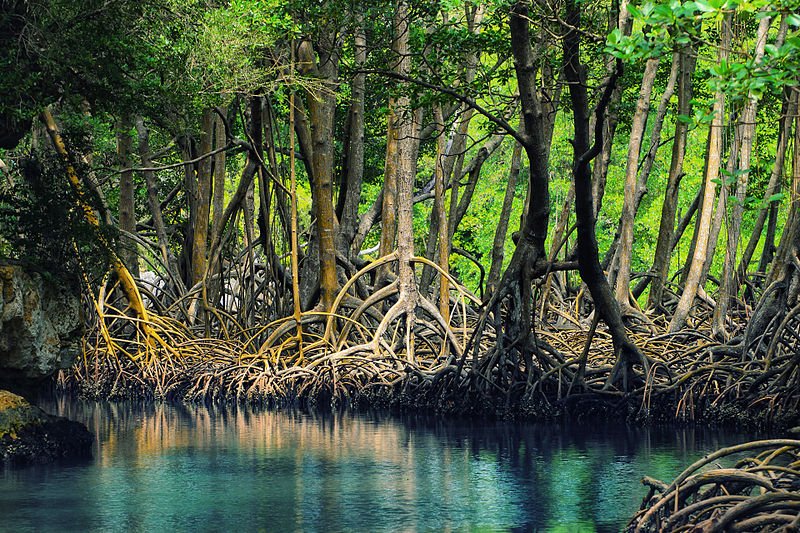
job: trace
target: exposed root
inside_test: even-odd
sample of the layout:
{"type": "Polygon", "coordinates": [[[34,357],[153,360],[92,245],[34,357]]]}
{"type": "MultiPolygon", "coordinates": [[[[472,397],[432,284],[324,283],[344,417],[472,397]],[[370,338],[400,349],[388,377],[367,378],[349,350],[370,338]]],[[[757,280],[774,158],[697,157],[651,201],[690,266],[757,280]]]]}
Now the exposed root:
{"type": "Polygon", "coordinates": [[[647,477],[641,481],[650,488],[643,502],[641,510],[629,523],[628,530],[634,532],[661,531],[794,531],[800,523],[800,440],[774,439],[747,443],[719,450],[692,464],[669,484],[647,477]],[[730,467],[721,467],[720,463],[728,463],[730,467]]]}
{"type": "MultiPolygon", "coordinates": [[[[300,314],[301,329],[293,316],[263,322],[259,327],[245,327],[240,313],[204,304],[207,326],[188,327],[181,318],[150,312],[144,329],[142,319],[123,308],[112,285],[103,285],[93,300],[94,324],[85,341],[84,357],[61,382],[90,396],[176,398],[193,401],[224,400],[280,402],[299,400],[336,403],[378,398],[414,403],[419,406],[450,411],[483,410],[494,413],[545,416],[566,412],[576,415],[603,414],[640,419],[695,421],[710,419],[733,422],[758,412],[758,425],[795,422],[800,399],[800,308],[792,309],[769,324],[768,332],[748,343],[721,344],[711,336],[707,322],[695,323],[701,328],[668,334],[666,318],[657,315],[647,328],[629,331],[630,340],[638,347],[648,364],[632,368],[639,378],[621,391],[607,385],[617,371],[614,347],[607,329],[580,313],[584,305],[567,301],[562,309],[551,307],[528,332],[513,325],[519,317],[532,311],[522,284],[505,284],[486,308],[449,275],[450,298],[446,317],[439,304],[420,294],[414,303],[405,298],[394,281],[362,298],[358,286],[369,287],[378,268],[398,261],[393,253],[359,271],[343,287],[330,313],[313,310],[300,314]],[[147,332],[155,332],[164,342],[148,342],[147,332]]],[[[170,297],[172,304],[152,308],[181,310],[192,296],[170,297]]],[[[440,276],[445,274],[426,259],[414,258],[413,264],[431,266],[440,276]]]]}

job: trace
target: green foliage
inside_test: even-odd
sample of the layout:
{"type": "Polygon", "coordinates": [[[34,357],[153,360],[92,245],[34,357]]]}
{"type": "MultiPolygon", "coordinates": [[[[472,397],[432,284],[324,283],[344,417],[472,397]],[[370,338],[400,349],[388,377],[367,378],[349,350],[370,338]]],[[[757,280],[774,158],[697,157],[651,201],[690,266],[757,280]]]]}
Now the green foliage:
{"type": "Polygon", "coordinates": [[[95,109],[142,109],[154,98],[161,104],[169,96],[186,91],[176,91],[175,80],[182,79],[180,66],[184,63],[180,47],[175,46],[176,39],[187,31],[186,19],[181,17],[192,7],[193,2],[174,3],[170,0],[148,0],[141,2],[109,2],[98,0],[79,2],[62,0],[51,2],[35,1],[31,2],[13,1],[4,3],[4,11],[0,18],[0,67],[5,74],[0,80],[0,114],[29,118],[42,107],[66,96],[79,95],[95,109]]]}
{"type": "MultiPolygon", "coordinates": [[[[82,271],[98,277],[106,270],[109,260],[103,247],[99,246],[97,231],[86,222],[83,212],[78,206],[76,197],[63,176],[63,163],[53,155],[38,153],[20,160],[19,173],[9,174],[0,189],[0,255],[21,261],[43,271],[72,278],[75,282],[82,271]],[[82,264],[79,257],[88,258],[82,264]]],[[[113,242],[115,236],[111,228],[104,227],[101,231],[108,242],[113,242]]]]}
{"type": "Polygon", "coordinates": [[[630,63],[637,62],[649,57],[656,57],[685,46],[699,47],[718,42],[715,33],[719,22],[727,15],[734,13],[741,20],[757,21],[765,17],[785,16],[789,31],[784,43],[779,46],[774,43],[766,44],[764,59],[757,61],[751,53],[735,51],[730,59],[719,61],[713,59],[704,67],[709,75],[708,82],[710,91],[724,90],[728,96],[733,98],[749,96],[759,98],[766,92],[779,90],[786,85],[796,85],[800,71],[800,18],[796,14],[800,4],[795,0],[756,0],[740,2],[736,0],[700,0],[685,2],[676,0],[658,2],[648,1],[630,4],[629,11],[639,29],[628,36],[623,35],[618,28],[607,34],[605,52],[630,63]]]}
{"type": "Polygon", "coordinates": [[[201,31],[196,44],[189,53],[192,74],[201,90],[210,95],[242,93],[249,94],[265,94],[278,84],[288,62],[286,46],[276,47],[279,42],[300,36],[300,28],[291,15],[285,0],[267,0],[256,2],[244,0],[233,0],[217,8],[208,10],[203,14],[201,31]]]}

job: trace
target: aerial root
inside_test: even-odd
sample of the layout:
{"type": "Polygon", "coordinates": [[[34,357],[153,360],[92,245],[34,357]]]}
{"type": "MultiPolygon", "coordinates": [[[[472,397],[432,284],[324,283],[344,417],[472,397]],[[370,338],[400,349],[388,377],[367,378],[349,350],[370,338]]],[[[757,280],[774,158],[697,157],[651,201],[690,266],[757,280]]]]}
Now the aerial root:
{"type": "Polygon", "coordinates": [[[345,402],[361,397],[412,398],[433,408],[472,410],[477,404],[495,412],[498,407],[509,413],[524,411],[536,415],[574,410],[611,409],[617,417],[623,401],[628,417],[691,421],[706,418],[731,421],[746,412],[760,412],[758,423],[765,424],[792,415],[800,403],[800,308],[792,309],[770,326],[768,347],[746,352],[742,345],[722,345],[709,334],[709,328],[667,334],[665,320],[653,319],[654,330],[629,331],[629,336],[648,364],[632,365],[637,379],[627,393],[606,385],[618,360],[608,331],[571,311],[578,308],[568,301],[564,310],[549,306],[548,317],[541,317],[528,333],[508,326],[524,308],[519,301],[524,291],[512,285],[497,292],[487,309],[455,280],[425,258],[414,258],[414,263],[429,265],[441,276],[448,276],[450,291],[448,314],[441,313],[441,304],[424,295],[404,296],[395,280],[363,299],[354,290],[359,283],[366,286],[377,268],[398,261],[393,253],[361,270],[343,286],[330,313],[312,309],[300,314],[301,329],[293,316],[267,321],[259,327],[245,327],[223,310],[210,314],[226,324],[210,336],[172,316],[148,313],[147,324],[112,298],[113,286],[103,287],[93,301],[93,326],[84,340],[84,353],[71,372],[62,376],[61,385],[94,397],[143,396],[157,398],[182,398],[193,401],[224,400],[281,402],[304,398],[345,402]],[[544,411],[530,411],[530,402],[544,405],[544,411]],[[153,342],[146,332],[156,333],[163,342],[153,342]],[[549,326],[551,316],[558,320],[557,327],[549,326]]]}

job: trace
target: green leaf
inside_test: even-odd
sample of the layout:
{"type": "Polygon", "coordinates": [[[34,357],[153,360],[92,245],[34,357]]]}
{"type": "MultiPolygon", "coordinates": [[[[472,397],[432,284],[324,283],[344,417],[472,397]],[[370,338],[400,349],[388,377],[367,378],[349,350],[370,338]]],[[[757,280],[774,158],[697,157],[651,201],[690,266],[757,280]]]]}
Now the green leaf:
{"type": "Polygon", "coordinates": [[[766,201],[768,204],[782,201],[786,196],[786,194],[784,193],[776,193],[767,198],[766,201]]]}
{"type": "Polygon", "coordinates": [[[712,6],[708,1],[704,0],[694,0],[694,4],[697,9],[705,13],[710,13],[718,10],[712,6]]]}

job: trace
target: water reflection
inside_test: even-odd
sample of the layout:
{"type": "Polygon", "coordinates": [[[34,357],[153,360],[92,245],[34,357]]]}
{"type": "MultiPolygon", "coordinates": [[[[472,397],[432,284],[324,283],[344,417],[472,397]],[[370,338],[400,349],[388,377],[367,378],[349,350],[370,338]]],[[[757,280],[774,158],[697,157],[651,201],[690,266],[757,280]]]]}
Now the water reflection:
{"type": "Polygon", "coordinates": [[[617,531],[638,506],[643,493],[637,481],[645,474],[670,479],[685,465],[710,450],[748,438],[705,430],[633,429],[592,426],[568,426],[444,421],[427,417],[392,417],[382,414],[273,412],[188,406],[84,403],[60,399],[49,409],[86,423],[96,436],[95,460],[82,464],[3,471],[0,477],[0,528],[16,531],[113,530],[148,531],[184,530],[265,531],[433,531],[491,530],[617,531]]]}

